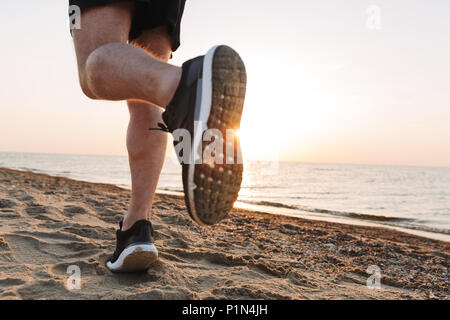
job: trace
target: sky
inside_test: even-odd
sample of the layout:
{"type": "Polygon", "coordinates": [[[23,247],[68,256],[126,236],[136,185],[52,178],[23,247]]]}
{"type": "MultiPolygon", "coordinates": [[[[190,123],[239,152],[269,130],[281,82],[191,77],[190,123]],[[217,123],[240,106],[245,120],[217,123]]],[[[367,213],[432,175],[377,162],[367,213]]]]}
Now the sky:
{"type": "MultiPolygon", "coordinates": [[[[226,44],[236,49],[245,61],[248,75],[247,96],[241,126],[241,138],[244,157],[248,159],[343,163],[432,166],[450,166],[450,18],[450,2],[446,0],[327,0],[309,1],[287,0],[274,1],[262,0],[188,0],[182,24],[181,46],[170,63],[181,65],[183,61],[204,53],[214,44],[226,44]]],[[[92,101],[85,97],[79,88],[72,40],[68,28],[67,1],[55,0],[38,1],[25,0],[3,2],[0,14],[0,151],[21,152],[126,155],[125,140],[128,112],[124,102],[92,101]]]]}

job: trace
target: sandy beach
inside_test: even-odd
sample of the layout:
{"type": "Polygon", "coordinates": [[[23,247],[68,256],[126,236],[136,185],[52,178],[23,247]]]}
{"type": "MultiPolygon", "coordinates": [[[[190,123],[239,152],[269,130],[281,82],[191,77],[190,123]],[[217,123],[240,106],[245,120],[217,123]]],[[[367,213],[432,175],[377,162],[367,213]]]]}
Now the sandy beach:
{"type": "Polygon", "coordinates": [[[450,244],[382,228],[354,226],[280,216],[235,209],[228,219],[211,228],[201,228],[191,221],[181,198],[167,195],[157,195],[154,202],[152,219],[156,232],[155,242],[161,257],[148,272],[137,274],[112,274],[103,265],[114,249],[117,224],[126,210],[130,196],[130,191],[111,185],[87,183],[64,178],[0,168],[0,299],[436,299],[450,299],[450,285],[448,275],[450,244]],[[67,267],[77,265],[81,271],[81,290],[67,289],[67,267]],[[368,266],[378,266],[381,273],[381,289],[369,289],[366,284],[368,266]]]}

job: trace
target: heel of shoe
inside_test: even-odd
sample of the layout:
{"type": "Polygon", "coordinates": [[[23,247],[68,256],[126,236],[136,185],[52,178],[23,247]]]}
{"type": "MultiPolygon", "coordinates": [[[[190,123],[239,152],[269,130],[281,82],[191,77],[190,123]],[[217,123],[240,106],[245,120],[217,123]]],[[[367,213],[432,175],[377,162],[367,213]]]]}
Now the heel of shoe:
{"type": "Polygon", "coordinates": [[[158,252],[155,246],[150,243],[145,244],[135,244],[131,245],[125,249],[123,251],[117,260],[113,263],[108,261],[107,266],[110,271],[115,272],[133,272],[144,271],[148,269],[158,258],[158,252]]]}

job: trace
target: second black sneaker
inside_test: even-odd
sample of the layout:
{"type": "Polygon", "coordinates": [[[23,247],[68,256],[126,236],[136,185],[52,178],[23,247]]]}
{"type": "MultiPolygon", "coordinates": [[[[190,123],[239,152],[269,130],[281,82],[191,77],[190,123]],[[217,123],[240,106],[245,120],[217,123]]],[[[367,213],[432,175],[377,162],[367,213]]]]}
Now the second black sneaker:
{"type": "Polygon", "coordinates": [[[240,127],[241,115],[243,110],[247,80],[245,66],[238,53],[229,47],[221,45],[213,47],[205,56],[201,56],[183,63],[180,83],[173,98],[162,115],[165,124],[159,124],[160,128],[174,134],[174,142],[176,151],[182,165],[183,186],[187,208],[192,219],[201,225],[212,225],[225,218],[231,210],[239,192],[242,180],[243,166],[240,146],[237,131],[240,127]],[[189,139],[189,148],[180,149],[180,144],[186,145],[185,139],[189,139]],[[189,133],[188,137],[182,134],[182,130],[189,133]],[[212,142],[216,148],[211,149],[212,142]]]}
{"type": "Polygon", "coordinates": [[[150,265],[156,261],[158,257],[158,251],[152,242],[153,234],[153,229],[150,221],[144,220],[139,220],[130,228],[122,232],[122,220],[116,233],[117,237],[117,242],[116,249],[112,257],[107,261],[106,265],[109,270],[113,272],[130,272],[143,271],[148,269],[150,265]]]}

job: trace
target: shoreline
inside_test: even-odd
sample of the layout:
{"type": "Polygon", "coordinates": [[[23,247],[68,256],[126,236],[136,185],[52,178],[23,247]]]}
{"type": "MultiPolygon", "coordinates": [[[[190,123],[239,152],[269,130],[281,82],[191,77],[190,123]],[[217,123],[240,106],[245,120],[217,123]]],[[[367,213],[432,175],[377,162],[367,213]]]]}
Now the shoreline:
{"type": "Polygon", "coordinates": [[[126,210],[130,195],[128,190],[109,184],[93,183],[10,169],[0,169],[0,299],[326,299],[450,299],[448,275],[450,244],[381,227],[360,226],[277,215],[235,208],[227,219],[213,227],[203,228],[190,221],[183,202],[179,197],[161,194],[155,196],[152,219],[156,232],[155,244],[160,252],[160,260],[145,274],[116,275],[109,272],[103,265],[114,249],[117,224],[126,210]],[[82,274],[82,290],[73,291],[66,288],[67,268],[70,264],[79,266],[82,274]],[[372,290],[366,286],[369,266],[379,266],[381,273],[381,290],[372,290]]]}
{"type": "MultiPolygon", "coordinates": [[[[282,207],[277,207],[265,205],[253,204],[243,201],[237,200],[234,206],[235,209],[241,209],[256,212],[265,213],[273,215],[280,215],[288,217],[310,220],[317,221],[331,222],[335,223],[359,226],[376,227],[384,228],[406,233],[430,239],[442,241],[446,242],[450,242],[450,234],[445,233],[438,231],[432,231],[420,229],[415,229],[413,226],[407,227],[399,225],[384,223],[380,221],[376,221],[376,215],[373,220],[362,219],[323,213],[323,214],[304,211],[305,213],[298,209],[294,209],[282,207]]],[[[157,190],[157,194],[166,195],[173,195],[181,198],[183,197],[182,193],[176,191],[162,190],[157,190]]]]}
{"type": "MultiPolygon", "coordinates": [[[[234,207],[236,209],[240,209],[271,214],[310,220],[331,222],[358,226],[379,227],[394,230],[430,239],[442,241],[450,243],[450,234],[439,230],[432,230],[433,228],[414,225],[401,225],[394,223],[384,222],[377,220],[378,216],[374,215],[369,215],[371,219],[366,219],[355,216],[346,216],[342,215],[304,210],[287,205],[275,206],[253,203],[237,200],[234,207]]],[[[4,167],[0,167],[0,169],[13,170],[38,174],[48,175],[54,177],[61,177],[81,182],[105,184],[101,182],[90,181],[73,178],[63,175],[52,175],[40,170],[34,170],[26,168],[14,169],[4,167]]],[[[182,192],[163,189],[157,189],[155,194],[166,195],[170,195],[183,198],[182,192]]],[[[107,183],[118,187],[125,190],[130,190],[130,187],[123,185],[111,183],[107,183]]]]}

